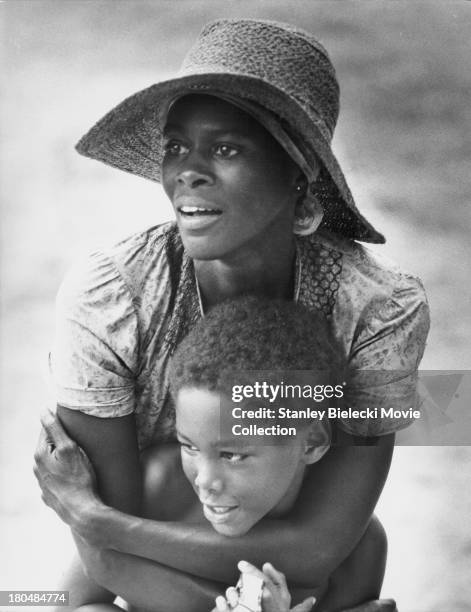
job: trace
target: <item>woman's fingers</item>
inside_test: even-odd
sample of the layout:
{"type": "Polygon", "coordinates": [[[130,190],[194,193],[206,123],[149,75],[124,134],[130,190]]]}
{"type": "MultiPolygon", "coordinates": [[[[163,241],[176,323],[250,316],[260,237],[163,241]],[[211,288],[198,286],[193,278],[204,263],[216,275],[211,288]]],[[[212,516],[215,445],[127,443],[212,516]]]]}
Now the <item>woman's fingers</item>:
{"type": "Polygon", "coordinates": [[[48,410],[41,414],[40,419],[42,425],[45,432],[48,444],[53,446],[59,453],[61,453],[75,449],[76,445],[72,439],[67,434],[59,420],[53,413],[48,410]]]}
{"type": "Polygon", "coordinates": [[[42,428],[34,457],[35,463],[33,470],[41,489],[43,501],[49,506],[69,525],[75,516],[75,511],[82,505],[93,503],[98,499],[95,492],[96,486],[95,474],[93,468],[84,451],[68,436],[57,417],[49,412],[41,416],[42,428]]]}
{"type": "Polygon", "coordinates": [[[38,463],[42,461],[45,455],[46,451],[48,447],[48,442],[46,433],[44,429],[45,428],[41,428],[37,445],[36,450],[34,456],[35,463],[38,463]]]}

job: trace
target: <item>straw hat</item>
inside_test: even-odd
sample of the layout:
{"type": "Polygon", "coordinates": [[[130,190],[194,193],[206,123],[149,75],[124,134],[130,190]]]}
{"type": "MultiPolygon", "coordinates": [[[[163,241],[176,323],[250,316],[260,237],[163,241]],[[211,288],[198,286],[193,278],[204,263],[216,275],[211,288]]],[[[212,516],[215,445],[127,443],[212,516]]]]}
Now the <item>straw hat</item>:
{"type": "Polygon", "coordinates": [[[322,168],[311,188],[324,208],[323,227],[347,237],[366,242],[382,243],[386,240],[359,212],[330,145],[339,112],[339,89],[334,69],[326,51],[312,35],[291,25],[252,19],[224,19],[209,23],[204,27],[195,44],[186,56],[181,69],[175,78],[155,84],[129,97],[103,117],[77,144],[77,152],[120,169],[159,182],[162,156],[162,131],[169,106],[178,98],[190,94],[208,94],[241,101],[242,107],[258,109],[254,116],[269,128],[275,122],[279,127],[273,135],[285,146],[286,138],[279,138],[280,131],[286,134],[291,145],[302,155],[308,166],[320,159],[322,168]]]}

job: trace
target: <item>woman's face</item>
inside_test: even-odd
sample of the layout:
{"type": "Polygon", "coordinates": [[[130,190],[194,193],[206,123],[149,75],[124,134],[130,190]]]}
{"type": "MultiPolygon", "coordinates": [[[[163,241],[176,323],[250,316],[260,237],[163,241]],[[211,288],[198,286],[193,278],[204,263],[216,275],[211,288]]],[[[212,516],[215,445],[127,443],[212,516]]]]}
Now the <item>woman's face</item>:
{"type": "Polygon", "coordinates": [[[163,186],[174,207],[180,233],[186,250],[193,259],[208,260],[228,260],[262,249],[263,243],[276,245],[285,240],[291,241],[296,200],[299,195],[295,190],[300,177],[300,171],[288,155],[267,131],[253,118],[228,102],[207,95],[193,95],[180,98],[170,110],[164,132],[164,157],[162,167],[162,180],[163,186]]]}

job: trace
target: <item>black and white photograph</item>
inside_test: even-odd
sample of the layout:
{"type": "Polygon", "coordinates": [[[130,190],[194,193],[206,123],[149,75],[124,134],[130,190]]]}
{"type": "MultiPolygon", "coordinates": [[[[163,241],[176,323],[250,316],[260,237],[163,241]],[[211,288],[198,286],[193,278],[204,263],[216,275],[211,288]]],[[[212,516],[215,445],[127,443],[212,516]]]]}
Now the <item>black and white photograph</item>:
{"type": "Polygon", "coordinates": [[[0,235],[0,459],[0,609],[108,612],[466,612],[471,610],[471,227],[471,3],[464,0],[5,0],[0,1],[1,46],[0,235]]]}

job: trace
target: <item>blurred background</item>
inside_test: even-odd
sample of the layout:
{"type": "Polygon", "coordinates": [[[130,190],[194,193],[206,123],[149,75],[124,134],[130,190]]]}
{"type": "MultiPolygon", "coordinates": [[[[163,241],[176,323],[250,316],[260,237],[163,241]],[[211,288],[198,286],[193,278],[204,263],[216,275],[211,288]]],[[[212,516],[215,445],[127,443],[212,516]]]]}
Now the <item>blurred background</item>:
{"type": "MultiPolygon", "coordinates": [[[[173,217],[161,187],[78,156],[72,146],[97,119],[126,96],[172,74],[204,23],[216,17],[249,16],[292,22],[314,32],[330,52],[340,80],[342,108],[334,146],[361,211],[388,237],[386,246],[376,247],[424,280],[432,311],[432,326],[423,368],[441,370],[463,370],[471,368],[470,270],[471,120],[471,2],[450,0],[446,2],[323,0],[144,1],[138,0],[7,0],[0,4],[2,35],[2,81],[0,163],[1,215],[1,414],[1,532],[0,589],[56,589],[72,547],[68,531],[41,502],[30,466],[38,432],[38,414],[48,399],[44,366],[53,328],[54,297],[63,274],[75,258],[101,245],[173,217]]],[[[471,447],[398,447],[378,511],[389,535],[390,548],[384,595],[396,597],[400,612],[461,612],[471,608],[471,447]]]]}

